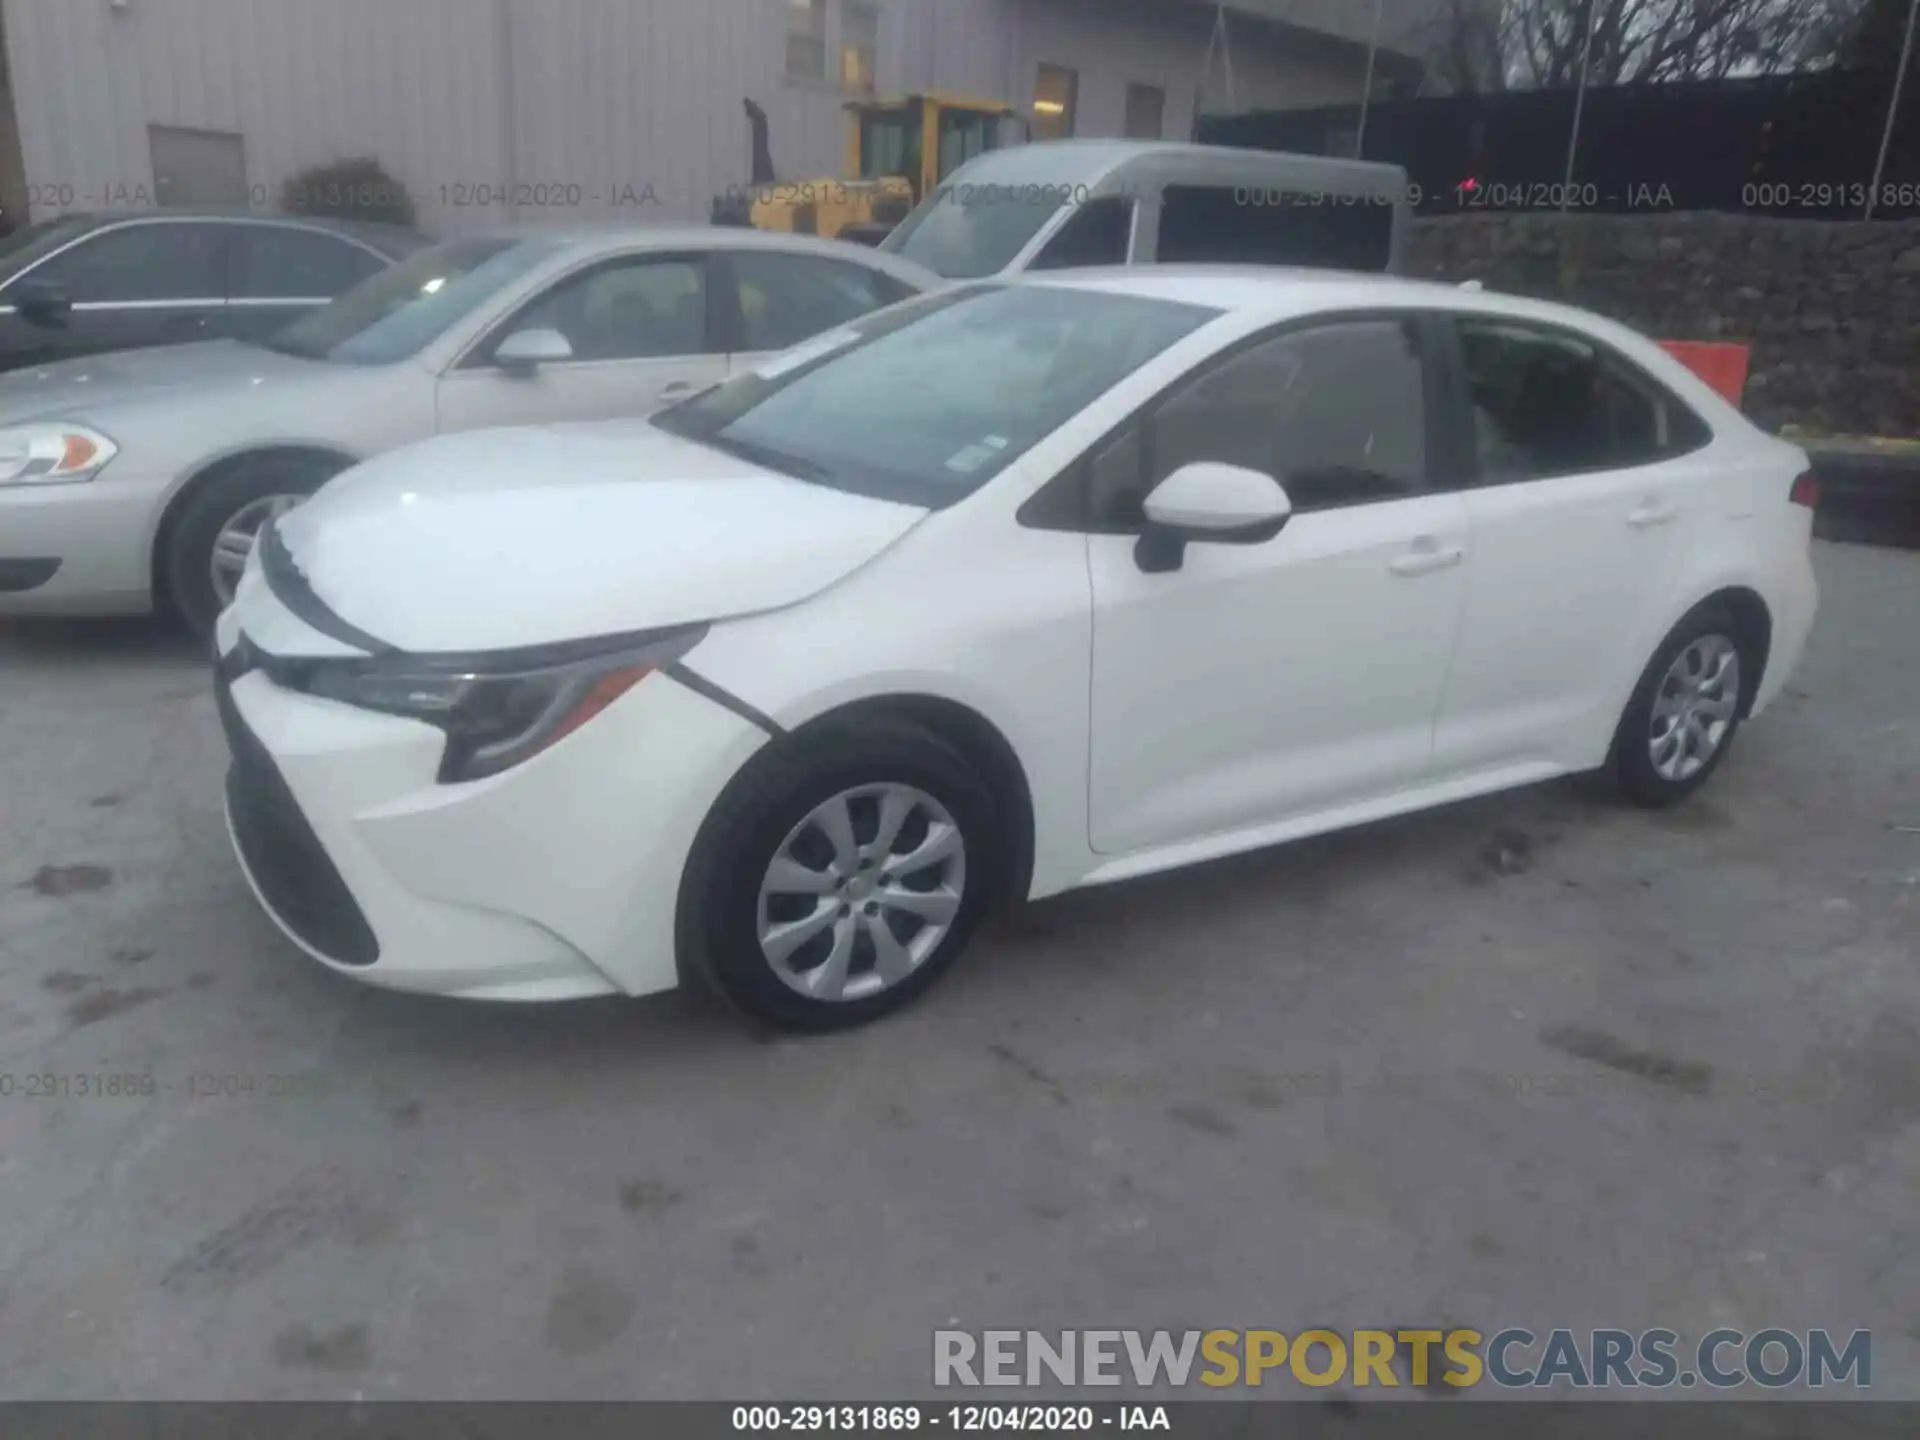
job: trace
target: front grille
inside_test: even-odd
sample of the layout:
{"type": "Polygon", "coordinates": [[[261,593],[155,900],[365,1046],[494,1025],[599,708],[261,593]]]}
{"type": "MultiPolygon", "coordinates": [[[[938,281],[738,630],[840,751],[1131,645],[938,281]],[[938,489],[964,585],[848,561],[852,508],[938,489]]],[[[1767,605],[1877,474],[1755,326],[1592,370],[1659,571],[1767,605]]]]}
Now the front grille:
{"type": "Polygon", "coordinates": [[[231,698],[232,665],[223,665],[215,676],[216,701],[233,756],[227,780],[227,796],[236,841],[267,905],[288,928],[316,951],[339,964],[359,967],[373,964],[379,957],[378,941],[359,906],[312,829],[270,755],[248,728],[231,698]]]}

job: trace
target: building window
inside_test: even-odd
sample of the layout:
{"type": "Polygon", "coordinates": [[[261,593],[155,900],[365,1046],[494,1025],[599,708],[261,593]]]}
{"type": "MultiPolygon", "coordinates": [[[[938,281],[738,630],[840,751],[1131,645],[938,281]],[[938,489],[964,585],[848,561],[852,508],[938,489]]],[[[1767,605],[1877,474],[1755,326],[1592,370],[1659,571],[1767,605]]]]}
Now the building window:
{"type": "Polygon", "coordinates": [[[1038,69],[1033,106],[1032,138],[1037,141],[1068,138],[1073,135],[1077,92],[1077,74],[1074,70],[1042,62],[1038,69]]]}
{"type": "Polygon", "coordinates": [[[874,92],[880,18],[878,6],[861,0],[845,0],[840,17],[840,82],[844,90],[869,95],[874,92]]]}
{"type": "Polygon", "coordinates": [[[1157,139],[1163,136],[1165,92],[1161,87],[1131,82],[1127,88],[1124,135],[1129,138],[1157,139]]]}
{"type": "Polygon", "coordinates": [[[827,48],[827,0],[787,0],[786,12],[787,16],[785,63],[786,73],[790,78],[825,81],[827,48]]]}

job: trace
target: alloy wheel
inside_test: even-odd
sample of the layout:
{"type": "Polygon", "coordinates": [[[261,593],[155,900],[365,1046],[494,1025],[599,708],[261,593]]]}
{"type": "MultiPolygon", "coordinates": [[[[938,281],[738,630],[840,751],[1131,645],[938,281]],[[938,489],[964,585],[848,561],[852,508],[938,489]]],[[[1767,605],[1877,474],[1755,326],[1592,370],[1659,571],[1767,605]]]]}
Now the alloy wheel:
{"type": "Polygon", "coordinates": [[[210,575],[213,590],[222,607],[230,604],[253,549],[266,525],[300,503],[304,497],[297,495],[270,495],[253,500],[239,508],[218,532],[211,550],[210,575]]]}
{"type": "Polygon", "coordinates": [[[1666,782],[1684,782],[1699,772],[1718,751],[1735,721],[1740,692],[1739,650],[1728,637],[1716,633],[1698,637],[1683,648],[1670,665],[1654,694],[1648,740],[1650,758],[1655,772],[1666,782]]]}
{"type": "Polygon", "coordinates": [[[959,914],[967,878],[964,837],[948,810],[930,794],[905,784],[887,783],[848,788],[818,805],[796,824],[777,848],[758,889],[757,933],[764,958],[784,984],[806,998],[829,1002],[859,1001],[898,985],[918,969],[946,937],[959,914]]]}

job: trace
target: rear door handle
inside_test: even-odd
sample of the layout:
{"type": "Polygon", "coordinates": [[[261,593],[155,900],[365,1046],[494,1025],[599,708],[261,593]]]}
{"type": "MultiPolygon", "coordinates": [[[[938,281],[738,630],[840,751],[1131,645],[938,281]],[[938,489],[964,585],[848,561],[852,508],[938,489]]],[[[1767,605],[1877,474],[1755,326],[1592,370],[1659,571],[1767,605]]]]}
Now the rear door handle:
{"type": "Polygon", "coordinates": [[[659,391],[659,398],[664,400],[686,395],[692,392],[694,387],[691,383],[676,381],[666,385],[659,391]]]}
{"type": "Polygon", "coordinates": [[[1393,574],[1404,577],[1417,577],[1449,568],[1460,563],[1465,558],[1464,546],[1441,547],[1429,539],[1416,540],[1409,550],[1388,563],[1393,574]]]}
{"type": "Polygon", "coordinates": [[[1674,520],[1679,514],[1677,508],[1659,501],[1648,501],[1628,514],[1627,521],[1636,528],[1647,528],[1667,524],[1674,520]]]}

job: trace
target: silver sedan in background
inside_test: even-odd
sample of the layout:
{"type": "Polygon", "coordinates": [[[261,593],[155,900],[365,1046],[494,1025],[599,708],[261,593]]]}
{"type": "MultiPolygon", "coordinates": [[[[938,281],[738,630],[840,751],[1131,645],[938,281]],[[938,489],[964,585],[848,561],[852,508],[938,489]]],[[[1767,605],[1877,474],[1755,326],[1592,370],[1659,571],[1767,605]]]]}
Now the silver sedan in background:
{"type": "Polygon", "coordinates": [[[0,615],[174,612],[203,634],[229,600],[260,526],[362,458],[437,433],[503,425],[609,419],[643,414],[817,333],[943,283],[914,264],[851,244],[735,229],[694,228],[506,235],[457,239],[420,252],[261,343],[221,341],[107,355],[0,376],[0,615]]]}

